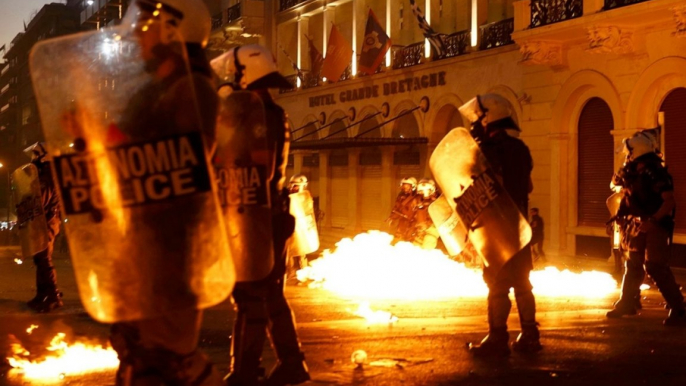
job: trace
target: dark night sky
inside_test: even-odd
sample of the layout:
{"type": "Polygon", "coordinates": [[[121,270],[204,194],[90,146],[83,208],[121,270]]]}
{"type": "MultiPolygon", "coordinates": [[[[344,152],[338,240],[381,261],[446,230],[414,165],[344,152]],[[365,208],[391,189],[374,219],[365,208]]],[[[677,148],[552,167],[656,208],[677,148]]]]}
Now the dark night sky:
{"type": "Polygon", "coordinates": [[[17,33],[23,32],[23,21],[28,24],[35,12],[41,9],[43,5],[51,3],[64,3],[64,1],[58,0],[0,0],[0,46],[6,43],[8,50],[11,41],[15,37],[17,33]]]}

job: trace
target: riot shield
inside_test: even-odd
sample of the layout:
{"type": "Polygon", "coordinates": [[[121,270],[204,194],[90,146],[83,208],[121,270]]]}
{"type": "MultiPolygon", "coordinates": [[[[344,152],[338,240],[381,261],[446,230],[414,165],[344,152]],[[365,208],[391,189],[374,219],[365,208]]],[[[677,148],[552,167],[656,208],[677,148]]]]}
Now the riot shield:
{"type": "Polygon", "coordinates": [[[254,92],[244,91],[237,91],[221,99],[217,128],[217,148],[214,159],[215,167],[217,171],[219,199],[226,225],[229,243],[236,269],[237,282],[261,280],[270,273],[274,264],[269,187],[268,182],[271,172],[268,161],[269,156],[265,110],[260,98],[254,92]]]}
{"type": "Polygon", "coordinates": [[[528,223],[502,186],[497,177],[490,168],[478,145],[467,130],[463,128],[456,128],[446,135],[436,148],[430,158],[430,167],[437,182],[448,200],[454,199],[456,204],[455,209],[470,240],[483,259],[485,265],[499,269],[515,254],[526,246],[531,238],[531,230],[528,223]]]}
{"type": "Polygon", "coordinates": [[[15,203],[17,219],[17,223],[21,243],[22,255],[24,259],[29,258],[47,248],[49,240],[47,221],[42,203],[38,170],[34,164],[29,163],[19,168],[12,173],[11,178],[11,184],[12,196],[15,203]]]}
{"type": "Polygon", "coordinates": [[[156,30],[155,18],[132,33],[130,24],[43,41],[35,44],[30,57],[31,72],[45,137],[53,158],[53,169],[77,282],[82,302],[90,315],[99,321],[108,323],[152,318],[186,309],[202,309],[223,301],[232,291],[235,275],[214,185],[214,173],[206,153],[203,123],[216,121],[215,111],[207,114],[199,108],[217,102],[214,88],[208,78],[190,75],[184,43],[175,40],[160,51],[151,50],[143,41],[147,32],[156,30]],[[163,64],[165,71],[156,71],[163,64]]]}
{"type": "Polygon", "coordinates": [[[304,190],[289,195],[290,201],[290,214],[294,216],[295,220],[295,228],[289,248],[289,256],[304,256],[310,253],[317,251],[319,247],[319,238],[315,216],[312,196],[308,190],[304,190]]]}
{"type": "Polygon", "coordinates": [[[434,202],[430,204],[428,209],[430,217],[435,225],[442,240],[450,256],[457,256],[464,248],[468,239],[465,227],[460,225],[460,219],[454,209],[455,203],[452,206],[447,199],[445,193],[437,198],[434,202]]]}

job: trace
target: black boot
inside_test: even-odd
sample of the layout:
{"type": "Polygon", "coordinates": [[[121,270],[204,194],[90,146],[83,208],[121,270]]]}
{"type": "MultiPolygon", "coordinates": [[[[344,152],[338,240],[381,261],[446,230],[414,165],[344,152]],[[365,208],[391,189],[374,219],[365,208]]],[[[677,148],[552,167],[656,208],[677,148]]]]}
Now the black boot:
{"type": "Polygon", "coordinates": [[[509,342],[509,334],[505,328],[490,330],[489,334],[477,345],[469,342],[469,352],[471,353],[476,357],[505,357],[510,355],[509,342]]]}
{"type": "Polygon", "coordinates": [[[236,303],[238,312],[234,326],[231,342],[231,369],[230,373],[224,380],[228,386],[254,386],[258,384],[258,380],[262,372],[260,366],[263,347],[266,339],[266,329],[267,321],[266,310],[262,301],[251,301],[245,302],[241,301],[236,303]]]}
{"type": "Polygon", "coordinates": [[[686,311],[683,307],[679,309],[670,309],[668,316],[663,322],[664,326],[686,326],[686,311]]]}
{"type": "Polygon", "coordinates": [[[640,259],[634,256],[632,252],[625,264],[625,270],[623,278],[620,299],[614,305],[614,309],[606,313],[607,318],[619,318],[626,315],[637,315],[636,303],[640,301],[640,287],[644,280],[645,272],[640,259]]]}
{"type": "Polygon", "coordinates": [[[39,313],[47,313],[63,306],[63,301],[61,300],[62,294],[59,292],[55,292],[39,297],[39,294],[33,299],[26,303],[30,308],[39,313]]]}
{"type": "Polygon", "coordinates": [[[540,343],[540,336],[537,323],[535,317],[536,309],[535,296],[529,291],[521,293],[516,292],[515,297],[520,320],[521,332],[514,343],[513,341],[512,347],[515,352],[526,353],[531,353],[540,351],[543,347],[540,343]]]}
{"type": "Polygon", "coordinates": [[[310,380],[310,376],[305,361],[305,357],[301,350],[296,330],[294,317],[290,308],[282,292],[277,292],[273,298],[269,299],[268,304],[270,315],[270,321],[268,328],[270,339],[278,359],[277,363],[268,376],[266,384],[270,386],[296,385],[310,380]]]}
{"type": "Polygon", "coordinates": [[[529,326],[522,326],[522,331],[517,338],[516,341],[512,343],[512,348],[515,352],[524,353],[532,353],[540,351],[543,347],[540,343],[540,336],[537,324],[529,326]]]}
{"type": "Polygon", "coordinates": [[[606,313],[606,318],[620,318],[624,316],[631,315],[637,315],[637,310],[635,306],[635,298],[630,300],[625,301],[621,299],[614,304],[614,309],[606,313]]]}

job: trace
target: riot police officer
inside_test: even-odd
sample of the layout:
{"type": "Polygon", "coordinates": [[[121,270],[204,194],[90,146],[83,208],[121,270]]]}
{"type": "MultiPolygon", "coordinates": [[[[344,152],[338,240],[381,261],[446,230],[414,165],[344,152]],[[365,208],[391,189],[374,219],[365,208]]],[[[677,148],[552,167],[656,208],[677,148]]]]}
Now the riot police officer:
{"type": "Polygon", "coordinates": [[[430,179],[421,179],[417,186],[417,202],[414,211],[414,217],[413,244],[420,246],[426,250],[435,249],[437,244],[439,235],[437,229],[429,215],[428,209],[430,204],[434,202],[438,196],[436,189],[436,185],[434,181],[430,179]]]}
{"type": "MultiPolygon", "coordinates": [[[[146,70],[153,80],[133,95],[122,115],[118,136],[143,140],[200,129],[204,137],[205,147],[213,147],[218,102],[212,72],[204,50],[209,38],[210,28],[210,13],[201,0],[133,0],[121,25],[134,27],[134,35],[139,42],[146,70]],[[186,58],[191,70],[189,75],[186,58]]],[[[119,356],[120,366],[117,374],[116,385],[222,385],[222,379],[204,354],[197,349],[202,313],[199,309],[179,305],[178,309],[158,317],[113,323],[110,339],[119,356]]],[[[191,275],[189,262],[204,258],[190,253],[199,249],[188,236],[190,227],[198,227],[203,220],[199,213],[206,208],[198,202],[187,200],[183,210],[195,212],[187,224],[173,227],[180,215],[177,208],[157,206],[149,212],[136,215],[131,221],[149,225],[170,249],[178,251],[167,256],[166,263],[160,263],[155,273],[162,277],[186,270],[185,276],[191,275]]],[[[178,303],[182,300],[171,298],[163,301],[170,304],[178,303]]],[[[216,230],[210,236],[207,229],[205,237],[213,238],[216,230]]],[[[169,282],[168,286],[173,288],[177,283],[169,282]]],[[[159,264],[152,261],[140,265],[159,264]]]]}
{"type": "MultiPolygon", "coordinates": [[[[287,270],[287,278],[295,278],[297,271],[303,268],[307,265],[307,260],[306,256],[293,256],[290,254],[288,255],[287,270]]],[[[308,181],[307,177],[302,174],[296,174],[291,177],[289,181],[288,188],[288,194],[293,194],[298,193],[307,189],[308,181]]]]}
{"type": "Polygon", "coordinates": [[[416,205],[416,199],[417,179],[414,177],[404,177],[400,183],[400,190],[387,222],[391,223],[396,222],[397,224],[392,242],[393,245],[399,241],[412,241],[412,237],[414,217],[414,209],[416,205]]]}
{"type": "Polygon", "coordinates": [[[673,217],[675,206],[673,181],[659,153],[655,138],[646,132],[639,132],[623,140],[626,162],[613,177],[612,184],[621,188],[624,194],[616,219],[620,223],[622,248],[629,251],[622,283],[621,295],[613,309],[607,313],[608,319],[637,314],[637,301],[645,272],[651,277],[664,297],[670,309],[669,315],[663,322],[666,326],[686,325],[686,314],[680,289],[668,264],[669,253],[674,227],[673,217]]]}
{"type": "MultiPolygon", "coordinates": [[[[460,108],[461,113],[472,120],[472,132],[488,162],[525,219],[528,212],[528,195],[533,189],[531,178],[533,163],[528,147],[520,140],[511,134],[519,133],[519,128],[511,117],[509,101],[496,94],[487,94],[478,96],[460,108]]],[[[470,344],[470,351],[476,356],[509,356],[507,321],[511,308],[511,302],[509,296],[510,289],[514,288],[515,298],[519,314],[521,332],[512,346],[513,350],[520,352],[535,352],[542,349],[539,338],[538,324],[535,317],[535,299],[529,279],[529,274],[533,267],[530,247],[526,246],[517,253],[498,271],[491,266],[484,267],[483,276],[489,290],[488,299],[488,313],[489,333],[480,344],[470,344]]]]}
{"type": "Polygon", "coordinates": [[[233,330],[231,346],[231,371],[226,380],[228,386],[250,386],[258,384],[263,345],[268,335],[277,357],[277,363],[267,377],[266,383],[273,386],[302,383],[310,379],[295,327],[294,316],[284,294],[287,253],[287,241],[294,231],[295,220],[289,213],[288,191],[284,188],[285,174],[291,134],[284,110],[276,104],[269,93],[269,89],[280,89],[293,87],[279,72],[272,55],[268,49],[258,45],[247,45],[234,48],[220,57],[225,77],[229,77],[231,88],[252,91],[260,97],[265,107],[269,156],[275,166],[272,175],[268,176],[269,192],[271,196],[274,266],[266,278],[252,281],[238,281],[232,294],[237,314],[233,330]]]}
{"type": "Polygon", "coordinates": [[[33,259],[36,269],[36,296],[26,303],[30,308],[38,312],[48,312],[62,306],[61,293],[57,287],[57,279],[55,270],[52,260],[55,239],[60,230],[60,212],[58,196],[53,181],[50,163],[44,143],[38,142],[24,150],[25,153],[30,154],[32,158],[31,163],[35,165],[38,171],[38,177],[40,184],[41,200],[48,226],[48,245],[46,249],[34,255],[33,259]]]}

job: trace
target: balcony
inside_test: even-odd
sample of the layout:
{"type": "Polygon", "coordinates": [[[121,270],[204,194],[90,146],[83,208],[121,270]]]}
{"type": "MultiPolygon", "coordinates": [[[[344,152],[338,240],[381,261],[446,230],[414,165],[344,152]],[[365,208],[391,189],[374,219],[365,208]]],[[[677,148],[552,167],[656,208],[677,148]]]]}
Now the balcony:
{"type": "Polygon", "coordinates": [[[583,0],[531,0],[531,28],[543,26],[568,20],[582,16],[583,12],[583,0]]]}
{"type": "Polygon", "coordinates": [[[284,11],[305,2],[306,0],[280,0],[279,5],[279,11],[284,11]]]}
{"type": "Polygon", "coordinates": [[[223,11],[212,16],[211,21],[211,30],[215,30],[223,26],[223,11]]]}
{"type": "Polygon", "coordinates": [[[618,8],[643,2],[647,1],[649,0],[605,0],[604,3],[604,10],[608,10],[618,8]]]}
{"type": "Polygon", "coordinates": [[[123,14],[125,5],[123,0],[94,0],[91,5],[87,5],[81,12],[80,18],[81,24],[90,23],[99,24],[100,26],[104,26],[115,20],[119,20],[123,14]]]}
{"type": "Polygon", "coordinates": [[[480,27],[480,41],[479,50],[485,50],[506,45],[513,44],[514,42],[511,35],[514,30],[514,18],[510,18],[484,25],[480,27]]]}
{"type": "Polygon", "coordinates": [[[405,68],[421,64],[424,57],[425,47],[424,41],[416,43],[414,43],[407,46],[398,47],[396,46],[391,48],[393,61],[392,68],[395,69],[405,68]]]}
{"type": "Polygon", "coordinates": [[[227,12],[227,24],[230,24],[236,21],[242,17],[241,2],[238,2],[238,3],[232,6],[228,7],[227,12]]]}
{"type": "Polygon", "coordinates": [[[454,57],[468,53],[467,48],[471,46],[470,37],[471,35],[469,30],[465,30],[448,35],[444,41],[446,45],[446,54],[444,58],[449,58],[454,57]]]}

